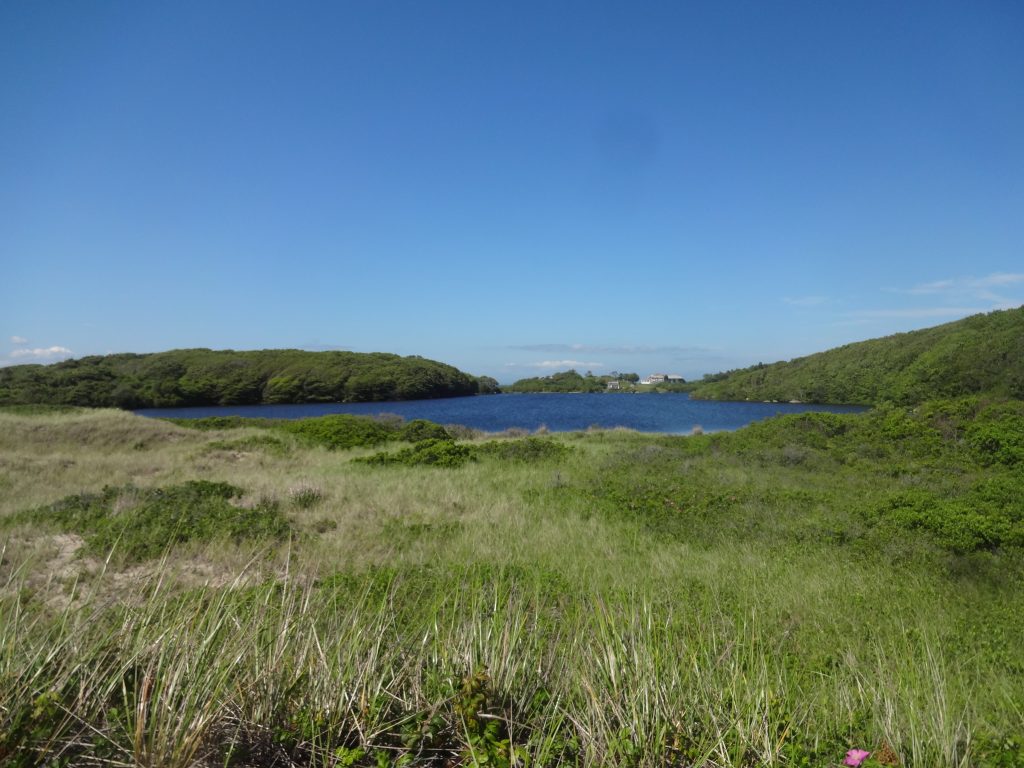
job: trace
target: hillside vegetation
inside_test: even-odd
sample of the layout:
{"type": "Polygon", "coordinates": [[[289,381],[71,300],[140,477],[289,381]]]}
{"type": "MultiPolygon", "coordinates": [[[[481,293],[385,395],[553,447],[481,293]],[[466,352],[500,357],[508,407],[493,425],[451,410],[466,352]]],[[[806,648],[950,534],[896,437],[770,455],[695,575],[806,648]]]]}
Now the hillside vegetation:
{"type": "Polygon", "coordinates": [[[691,397],[728,400],[798,400],[802,402],[868,404],[889,401],[899,404],[912,404],[935,398],[955,397],[985,393],[1006,397],[1024,398],[1024,308],[977,315],[936,327],[855,343],[787,362],[764,365],[708,376],[694,388],[691,397]]]}
{"type": "Polygon", "coordinates": [[[0,409],[0,764],[24,768],[54,765],[197,767],[576,766],[719,768],[837,766],[851,747],[870,750],[878,766],[1000,768],[1024,765],[1024,505],[1024,403],[1007,399],[963,398],[851,415],[812,413],[772,419],[735,432],[681,437],[616,430],[528,436],[479,435],[422,422],[342,417],[290,423],[204,420],[191,428],[116,411],[57,408],[0,409]]]}
{"type": "Polygon", "coordinates": [[[189,349],[149,354],[121,354],[86,357],[45,366],[25,365],[0,368],[0,405],[36,403],[128,408],[326,402],[349,402],[418,399],[470,395],[489,388],[491,380],[479,380],[448,365],[418,357],[402,357],[392,354],[333,351],[271,350],[248,351],[189,349]]]}
{"type": "Polygon", "coordinates": [[[511,385],[504,387],[504,392],[533,393],[541,392],[552,393],[603,392],[607,390],[607,379],[590,374],[582,375],[573,369],[568,371],[559,372],[546,376],[520,379],[511,385]]]}

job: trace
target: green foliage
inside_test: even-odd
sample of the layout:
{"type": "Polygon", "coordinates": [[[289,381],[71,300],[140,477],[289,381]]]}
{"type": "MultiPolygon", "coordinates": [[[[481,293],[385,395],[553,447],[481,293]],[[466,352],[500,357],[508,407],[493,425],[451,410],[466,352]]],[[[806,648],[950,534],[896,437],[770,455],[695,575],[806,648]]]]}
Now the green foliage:
{"type": "Polygon", "coordinates": [[[80,407],[68,405],[44,404],[21,404],[19,405],[0,405],[0,413],[23,416],[52,415],[68,414],[82,411],[80,407]]]}
{"type": "Polygon", "coordinates": [[[441,439],[427,439],[396,452],[380,452],[353,461],[378,466],[418,466],[422,465],[447,468],[459,467],[474,459],[470,448],[457,444],[453,441],[441,439]]]}
{"type": "Polygon", "coordinates": [[[30,705],[15,711],[5,730],[0,730],[0,761],[12,768],[35,768],[41,764],[40,756],[36,751],[37,745],[47,743],[51,734],[58,729],[61,720],[65,717],[59,694],[55,691],[51,690],[37,695],[30,705]]]}
{"type": "Polygon", "coordinates": [[[972,423],[965,429],[965,437],[982,463],[986,465],[999,464],[1006,466],[1015,466],[1024,463],[1024,403],[1019,402],[1002,404],[995,412],[990,409],[988,418],[983,421],[972,423]]]}
{"type": "Polygon", "coordinates": [[[326,416],[282,422],[277,426],[282,430],[294,434],[309,443],[323,446],[330,449],[344,449],[376,446],[397,438],[397,431],[392,425],[369,417],[344,414],[335,414],[326,416]]]}
{"type": "Polygon", "coordinates": [[[501,389],[497,380],[491,377],[485,376],[481,376],[477,378],[478,394],[497,394],[501,393],[501,389]]]}
{"type": "Polygon", "coordinates": [[[427,420],[417,419],[403,425],[398,432],[398,439],[413,443],[428,440],[453,440],[452,435],[442,426],[427,420]]]}
{"type": "MultiPolygon", "coordinates": [[[[332,450],[341,450],[360,447],[373,447],[394,441],[417,442],[428,440],[453,440],[452,434],[442,426],[428,420],[418,419],[408,422],[397,416],[370,416],[343,414],[333,414],[325,416],[291,420],[287,419],[266,419],[231,416],[194,419],[167,419],[181,426],[204,431],[237,429],[249,427],[263,430],[283,432],[298,437],[304,444],[321,446],[332,450]]],[[[281,454],[287,452],[289,446],[275,435],[250,435],[245,437],[214,442],[206,446],[211,449],[236,450],[262,450],[281,454]]]]}
{"type": "Polygon", "coordinates": [[[250,427],[268,428],[283,425],[287,420],[276,420],[236,416],[213,416],[198,418],[169,418],[165,420],[179,426],[200,431],[209,431],[250,427]]]}
{"type": "Polygon", "coordinates": [[[998,504],[982,506],[970,495],[960,499],[941,499],[930,493],[921,491],[908,491],[896,494],[879,507],[872,517],[878,523],[908,530],[920,529],[933,535],[940,545],[954,552],[961,553],[982,549],[993,549],[1004,544],[1024,544],[1024,519],[1014,520],[1008,510],[998,504]]]}
{"type": "Polygon", "coordinates": [[[555,373],[548,376],[523,379],[506,388],[506,392],[526,393],[533,392],[560,392],[564,393],[585,392],[603,392],[607,390],[607,383],[603,378],[590,375],[583,376],[574,370],[563,372],[555,373]]]}
{"type": "MultiPolygon", "coordinates": [[[[113,516],[123,522],[146,502],[148,491],[116,488],[104,504],[76,495],[22,520],[0,554],[0,765],[319,766],[723,766],[837,766],[851,746],[873,751],[871,765],[1008,767],[1022,765],[1021,716],[1015,705],[1024,680],[1024,541],[1020,539],[1024,474],[1012,450],[1023,403],[975,397],[933,401],[911,408],[888,403],[860,415],[806,414],[777,418],[734,432],[685,437],[612,430],[467,444],[480,463],[447,474],[412,465],[397,472],[373,471],[272,429],[203,436],[119,413],[55,418],[3,416],[1,474],[19,494],[34,480],[51,484],[49,499],[91,480],[85,466],[133,474],[152,467],[175,478],[222,468],[237,485],[267,488],[296,508],[320,505],[303,523],[319,532],[271,551],[257,539],[249,566],[238,572],[246,551],[203,550],[204,586],[198,588],[187,559],[93,572],[89,560],[54,567],[52,532],[63,527],[87,538],[113,516]],[[288,458],[235,461],[210,453],[197,464],[191,447],[255,437],[276,437],[289,446],[288,458]],[[130,448],[140,433],[176,436],[141,455],[130,448]]],[[[208,485],[212,505],[235,486],[208,485]]],[[[397,438],[403,423],[383,418],[397,438]]]]}
{"type": "Polygon", "coordinates": [[[463,754],[463,760],[473,765],[484,765],[496,768],[509,768],[513,763],[513,752],[505,723],[496,710],[490,679],[486,668],[480,668],[475,673],[465,675],[459,684],[454,703],[454,711],[459,720],[466,742],[463,754]]]}
{"type": "Polygon", "coordinates": [[[593,509],[639,525],[660,535],[683,539],[758,538],[846,542],[857,537],[862,545],[889,548],[926,542],[957,555],[1024,546],[1024,474],[1018,471],[1017,439],[1024,416],[1024,402],[967,399],[934,401],[913,409],[886,405],[863,414],[803,413],[758,422],[736,432],[688,438],[667,438],[659,445],[645,445],[642,454],[623,455],[608,463],[586,493],[600,504],[593,509]],[[680,460],[709,453],[760,466],[774,474],[769,485],[709,483],[703,474],[679,471],[680,460]],[[804,487],[794,491],[782,480],[795,472],[804,487]],[[838,492],[849,484],[856,490],[838,492]]]}
{"type": "Polygon", "coordinates": [[[562,443],[552,439],[544,439],[532,437],[520,438],[521,439],[491,441],[474,446],[473,450],[476,455],[483,457],[493,457],[502,461],[527,463],[548,460],[557,460],[566,456],[572,450],[562,443]]]}
{"type": "Polygon", "coordinates": [[[694,390],[693,397],[729,400],[758,400],[872,404],[887,400],[900,404],[912,404],[940,398],[954,398],[985,393],[1002,397],[1024,399],[1024,307],[978,315],[935,327],[857,343],[793,360],[706,376],[694,390]]]}
{"type": "Polygon", "coordinates": [[[206,349],[191,349],[149,354],[122,354],[86,357],[45,366],[27,365],[0,368],[0,405],[44,403],[50,404],[131,408],[276,403],[337,402],[400,400],[473,395],[480,391],[480,381],[450,366],[416,356],[404,357],[385,353],[309,352],[300,350],[218,351],[206,349]]]}
{"type": "Polygon", "coordinates": [[[196,480],[179,485],[147,490],[130,487],[106,488],[99,494],[80,494],[67,497],[51,505],[7,518],[11,523],[31,522],[82,535],[90,552],[102,557],[113,551],[115,558],[122,562],[136,562],[159,556],[176,544],[219,540],[279,540],[288,534],[289,525],[274,502],[262,500],[252,508],[237,507],[230,501],[242,494],[241,489],[225,483],[196,480]]]}

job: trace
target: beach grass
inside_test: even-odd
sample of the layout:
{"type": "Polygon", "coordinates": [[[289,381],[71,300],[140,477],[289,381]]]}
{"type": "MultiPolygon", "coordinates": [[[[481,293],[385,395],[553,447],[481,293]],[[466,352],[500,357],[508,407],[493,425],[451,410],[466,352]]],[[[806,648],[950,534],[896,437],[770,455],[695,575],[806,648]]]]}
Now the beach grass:
{"type": "MultiPolygon", "coordinates": [[[[380,447],[329,449],[292,432],[245,426],[201,431],[114,411],[0,412],[0,760],[9,765],[273,766],[366,766],[406,765],[837,766],[852,747],[872,751],[876,763],[910,766],[1008,766],[1024,764],[1024,566],[1017,542],[1019,464],[990,458],[1012,441],[1014,406],[968,403],[952,433],[937,426],[953,409],[788,417],[729,434],[670,437],[617,430],[461,441],[471,458],[457,466],[355,461],[379,453],[380,447]],[[216,530],[159,526],[141,548],[132,524],[168,497],[185,506],[199,503],[180,488],[236,488],[221,502],[199,494],[224,523],[216,530]],[[933,499],[946,511],[975,499],[985,518],[951,532],[905,500],[933,499]],[[969,435],[994,424],[1009,430],[994,454],[969,435]],[[283,525],[238,527],[253,511],[270,509],[283,525]],[[88,514],[58,514],[88,495],[88,514]]],[[[399,441],[385,450],[399,456],[411,446],[399,441]]]]}

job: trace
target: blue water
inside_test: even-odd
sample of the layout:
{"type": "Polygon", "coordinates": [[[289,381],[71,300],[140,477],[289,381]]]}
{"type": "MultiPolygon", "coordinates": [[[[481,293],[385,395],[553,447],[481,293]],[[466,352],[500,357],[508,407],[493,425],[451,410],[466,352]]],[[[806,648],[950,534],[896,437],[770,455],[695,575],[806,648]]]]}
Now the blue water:
{"type": "Polygon", "coordinates": [[[513,394],[395,402],[236,406],[218,406],[166,409],[143,409],[135,412],[143,416],[191,418],[232,415],[252,417],[293,419],[339,413],[371,415],[386,413],[397,414],[411,420],[420,418],[443,424],[458,424],[487,431],[499,431],[515,427],[533,430],[543,425],[553,431],[581,430],[591,426],[606,427],[622,426],[645,432],[688,433],[697,425],[705,431],[734,430],[753,422],[781,414],[821,411],[840,413],[864,411],[860,406],[845,406],[691,400],[687,394],[513,394]]]}

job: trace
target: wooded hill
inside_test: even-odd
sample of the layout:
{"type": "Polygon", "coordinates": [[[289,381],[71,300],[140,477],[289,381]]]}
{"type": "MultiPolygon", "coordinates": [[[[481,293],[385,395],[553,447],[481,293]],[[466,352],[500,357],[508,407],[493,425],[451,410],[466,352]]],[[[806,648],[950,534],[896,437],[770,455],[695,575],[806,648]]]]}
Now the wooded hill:
{"type": "Polygon", "coordinates": [[[248,351],[189,349],[147,354],[121,354],[85,357],[50,365],[20,365],[0,369],[0,405],[37,403],[129,408],[251,404],[372,401],[422,399],[470,395],[489,389],[489,380],[475,378],[451,366],[415,356],[403,357],[393,354],[334,351],[270,350],[248,351]]]}
{"type": "Polygon", "coordinates": [[[504,387],[504,392],[535,393],[539,392],[550,393],[606,392],[608,378],[597,377],[590,374],[585,376],[574,370],[564,371],[547,376],[520,379],[511,385],[504,387]]]}
{"type": "Polygon", "coordinates": [[[981,314],[931,328],[851,344],[793,360],[705,376],[690,395],[695,398],[730,400],[767,400],[830,403],[872,404],[887,400],[899,404],[915,404],[931,399],[983,394],[1024,399],[1024,308],[981,314]]]}

